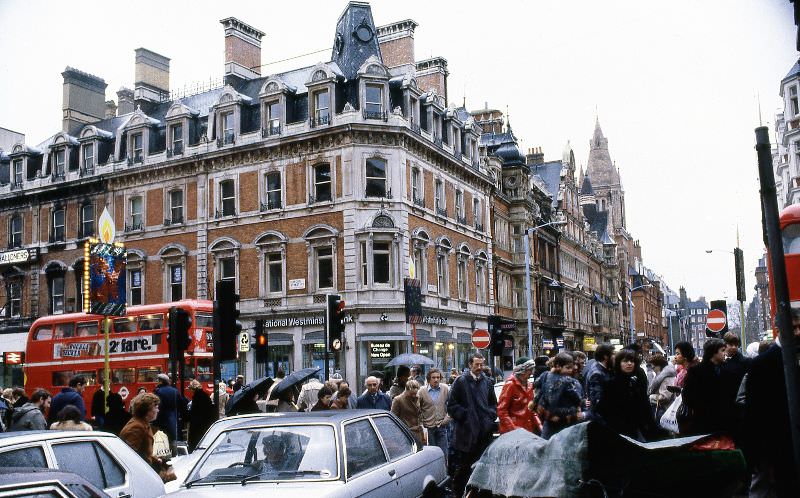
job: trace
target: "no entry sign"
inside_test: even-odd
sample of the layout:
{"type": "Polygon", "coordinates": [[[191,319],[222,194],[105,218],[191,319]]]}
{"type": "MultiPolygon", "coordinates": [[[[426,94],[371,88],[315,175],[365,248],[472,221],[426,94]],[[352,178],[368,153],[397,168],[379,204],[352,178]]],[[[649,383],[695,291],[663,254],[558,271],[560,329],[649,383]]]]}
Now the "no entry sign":
{"type": "Polygon", "coordinates": [[[487,348],[490,344],[490,335],[488,331],[484,329],[476,329],[472,335],[472,342],[473,346],[477,349],[483,349],[487,348]]]}
{"type": "Polygon", "coordinates": [[[719,333],[725,328],[727,321],[725,312],[719,309],[712,309],[708,311],[707,320],[707,329],[714,333],[719,333]]]}

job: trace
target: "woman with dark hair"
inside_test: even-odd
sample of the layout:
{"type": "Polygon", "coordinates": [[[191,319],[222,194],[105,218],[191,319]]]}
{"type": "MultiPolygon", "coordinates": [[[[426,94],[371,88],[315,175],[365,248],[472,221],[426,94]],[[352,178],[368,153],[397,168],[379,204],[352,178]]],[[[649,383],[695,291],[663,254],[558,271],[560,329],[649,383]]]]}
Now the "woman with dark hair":
{"type": "Polygon", "coordinates": [[[78,408],[73,405],[67,405],[60,410],[57,416],[57,421],[50,425],[50,430],[67,430],[92,431],[92,426],[89,424],[81,420],[81,414],[78,408]]]}
{"type": "Polygon", "coordinates": [[[645,441],[644,435],[652,428],[652,419],[647,392],[646,378],[636,374],[640,364],[638,356],[634,351],[625,349],[615,355],[612,377],[607,386],[604,401],[596,408],[610,429],[639,441],[645,441]]]}
{"type": "Polygon", "coordinates": [[[117,393],[112,392],[108,394],[106,402],[108,409],[105,415],[104,422],[101,430],[118,435],[122,429],[127,423],[131,417],[130,413],[125,410],[123,398],[117,393]]]}
{"type": "Polygon", "coordinates": [[[675,353],[674,362],[676,366],[676,379],[674,385],[682,388],[689,368],[700,363],[696,357],[694,347],[687,341],[680,341],[675,346],[675,353]]]}
{"type": "Polygon", "coordinates": [[[682,394],[682,401],[689,410],[690,414],[689,422],[685,428],[681,427],[681,435],[704,434],[731,430],[735,421],[735,414],[727,412],[724,386],[720,374],[720,366],[725,362],[725,343],[720,339],[710,339],[705,342],[703,350],[703,359],[701,363],[689,369],[684,384],[682,394]]]}

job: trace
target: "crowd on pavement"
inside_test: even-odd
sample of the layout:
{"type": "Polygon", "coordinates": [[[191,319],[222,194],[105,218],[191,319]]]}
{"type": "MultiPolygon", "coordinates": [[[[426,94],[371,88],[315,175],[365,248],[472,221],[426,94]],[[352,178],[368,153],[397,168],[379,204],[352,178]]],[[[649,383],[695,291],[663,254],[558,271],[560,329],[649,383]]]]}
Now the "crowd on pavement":
{"type": "MultiPolygon", "coordinates": [[[[4,389],[0,401],[0,430],[91,430],[95,428],[117,434],[157,470],[165,481],[171,478],[167,460],[176,453],[176,441],[185,437],[191,452],[213,421],[228,415],[267,412],[309,412],[345,409],[381,409],[393,412],[406,426],[419,445],[437,446],[444,452],[455,496],[462,496],[473,465],[493,440],[495,434],[521,429],[549,439],[569,426],[585,421],[594,421],[635,440],[646,441],[696,434],[714,434],[721,446],[743,449],[750,473],[745,480],[751,496],[793,496],[800,485],[794,471],[780,341],[762,343],[751,357],[743,354],[738,336],[729,332],[721,339],[706,339],[700,357],[689,342],[677,342],[672,362],[659,353],[645,356],[636,344],[618,351],[610,344],[598,344],[591,360],[582,352],[560,352],[552,357],[519,358],[508,378],[495,377],[480,353],[471,354],[462,372],[400,365],[391,381],[380,370],[369,373],[360,394],[337,372],[324,382],[314,376],[300,385],[281,385],[286,376],[280,368],[267,392],[243,396],[232,409],[229,399],[244,386],[244,376],[218,385],[218,407],[196,379],[188,384],[189,398],[180,393],[165,373],[158,376],[158,385],[152,393],[140,389],[127,410],[121,395],[97,390],[91,404],[92,417],[88,421],[83,395],[87,379],[77,375],[55,396],[43,389],[35,389],[28,398],[23,388],[4,389]],[[503,382],[499,397],[495,395],[495,382],[503,382]],[[668,423],[672,416],[677,429],[668,423]]],[[[794,319],[795,336],[800,340],[800,315],[794,319]]]]}

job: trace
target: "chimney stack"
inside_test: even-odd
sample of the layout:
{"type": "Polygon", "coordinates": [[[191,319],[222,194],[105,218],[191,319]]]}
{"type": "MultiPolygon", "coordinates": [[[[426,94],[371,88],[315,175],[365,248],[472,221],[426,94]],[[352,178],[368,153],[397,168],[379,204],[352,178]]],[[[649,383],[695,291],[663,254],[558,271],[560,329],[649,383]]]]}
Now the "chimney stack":
{"type": "Polygon", "coordinates": [[[414,31],[418,24],[409,18],[389,25],[381,26],[376,28],[377,32],[380,51],[383,62],[387,67],[392,68],[403,66],[408,66],[408,70],[402,72],[413,72],[415,62],[414,51],[414,31]]]}
{"type": "Polygon", "coordinates": [[[117,106],[114,100],[109,100],[105,102],[105,114],[103,118],[108,119],[116,117],[117,113],[117,106]]]}
{"type": "Polygon", "coordinates": [[[526,157],[526,164],[530,166],[531,165],[542,165],[544,162],[544,155],[543,151],[541,147],[536,147],[534,148],[529,148],[526,157]]]}
{"type": "Polygon", "coordinates": [[[153,102],[158,103],[169,97],[169,67],[170,59],[161,55],[144,48],[139,48],[135,50],[135,69],[134,98],[136,102],[142,101],[146,103],[153,102]]]}
{"type": "Polygon", "coordinates": [[[448,103],[447,84],[447,77],[449,74],[447,67],[447,60],[441,57],[435,57],[433,58],[416,62],[416,78],[419,89],[425,92],[432,90],[445,98],[445,107],[448,103]]]}
{"type": "Polygon", "coordinates": [[[226,83],[231,83],[234,79],[248,80],[257,78],[261,76],[261,40],[264,35],[263,32],[233,17],[229,17],[219,22],[224,26],[225,38],[225,66],[224,71],[226,83]]]}
{"type": "Polygon", "coordinates": [[[131,113],[135,110],[134,97],[134,92],[130,89],[125,87],[121,87],[117,92],[117,100],[118,104],[117,113],[119,116],[131,113]]]}
{"type": "Polygon", "coordinates": [[[68,66],[62,74],[63,80],[63,102],[62,106],[63,114],[63,131],[71,135],[76,135],[83,126],[103,119],[105,115],[105,90],[107,85],[103,79],[68,66]]]}

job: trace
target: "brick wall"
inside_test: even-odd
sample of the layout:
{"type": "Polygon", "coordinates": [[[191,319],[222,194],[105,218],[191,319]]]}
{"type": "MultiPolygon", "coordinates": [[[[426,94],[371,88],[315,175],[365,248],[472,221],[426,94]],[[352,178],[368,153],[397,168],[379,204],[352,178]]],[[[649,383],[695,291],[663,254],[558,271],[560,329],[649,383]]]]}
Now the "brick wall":
{"type": "Polygon", "coordinates": [[[239,204],[240,212],[258,211],[260,207],[259,200],[259,172],[255,171],[250,171],[239,174],[239,204]]]}
{"type": "Polygon", "coordinates": [[[390,68],[406,64],[414,64],[414,39],[410,36],[406,37],[380,42],[380,49],[382,58],[385,65],[390,68]]]}
{"type": "Polygon", "coordinates": [[[148,226],[161,225],[165,217],[163,207],[163,188],[155,188],[147,191],[146,198],[146,216],[147,218],[146,223],[148,226]]]}
{"type": "Polygon", "coordinates": [[[235,36],[225,36],[225,62],[235,62],[261,75],[260,67],[261,63],[261,49],[244,40],[235,36]]]}

